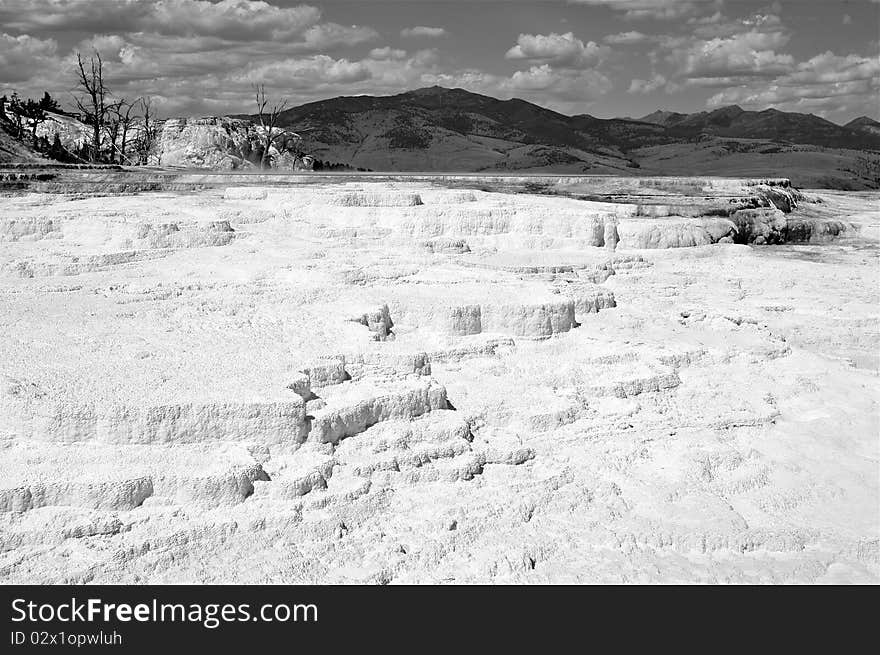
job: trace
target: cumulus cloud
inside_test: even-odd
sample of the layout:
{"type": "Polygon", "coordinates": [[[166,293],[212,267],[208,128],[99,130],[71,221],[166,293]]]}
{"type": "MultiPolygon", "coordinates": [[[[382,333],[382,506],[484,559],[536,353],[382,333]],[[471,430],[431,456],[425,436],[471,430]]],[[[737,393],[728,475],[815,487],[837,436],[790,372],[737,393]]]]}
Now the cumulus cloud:
{"type": "MultiPolygon", "coordinates": [[[[771,14],[757,14],[740,20],[730,20],[713,16],[708,19],[695,19],[690,21],[691,31],[690,36],[666,36],[659,39],[666,61],[673,66],[673,75],[691,80],[693,84],[702,85],[711,84],[711,80],[726,80],[730,78],[744,76],[768,77],[790,71],[796,65],[792,55],[778,51],[787,46],[792,35],[782,24],[778,16],[771,14]]],[[[654,60],[658,59],[659,52],[654,52],[654,60]]]]}
{"type": "Polygon", "coordinates": [[[876,113],[876,99],[880,89],[880,58],[852,54],[843,56],[828,51],[798,64],[792,71],[761,84],[746,81],[718,92],[709,99],[708,106],[720,106],[734,103],[749,107],[760,107],[773,106],[795,110],[825,113],[832,111],[847,111],[857,113],[876,113]]]}
{"type": "Polygon", "coordinates": [[[633,79],[628,90],[628,93],[633,94],[646,94],[654,92],[663,87],[667,84],[667,80],[664,75],[656,74],[652,76],[652,78],[647,80],[641,79],[633,79]]]}
{"type": "Polygon", "coordinates": [[[607,54],[608,49],[591,41],[585,44],[581,39],[576,38],[572,32],[562,34],[553,33],[545,35],[520,34],[516,45],[508,50],[505,57],[514,60],[521,59],[532,60],[539,63],[546,63],[561,66],[576,67],[594,64],[607,54]]]}
{"type": "Polygon", "coordinates": [[[749,32],[725,38],[718,38],[695,44],[685,52],[684,75],[693,78],[718,78],[734,76],[766,76],[786,72],[794,66],[794,59],[790,54],[778,54],[775,49],[786,44],[789,39],[781,33],[770,33],[749,32]]]}
{"type": "Polygon", "coordinates": [[[854,54],[839,56],[830,51],[826,51],[798,65],[797,70],[784,78],[794,83],[800,84],[821,85],[861,81],[871,81],[875,87],[880,85],[880,58],[875,56],[867,57],[854,54]]]}
{"type": "Polygon", "coordinates": [[[503,89],[524,93],[531,97],[540,97],[549,95],[553,99],[566,101],[587,102],[597,99],[612,88],[612,83],[604,74],[593,70],[574,71],[570,70],[557,70],[546,63],[523,71],[517,71],[499,86],[503,89]]]}
{"type": "Polygon", "coordinates": [[[447,35],[447,31],[441,27],[419,26],[404,28],[401,32],[401,36],[408,38],[439,38],[447,35]]]}

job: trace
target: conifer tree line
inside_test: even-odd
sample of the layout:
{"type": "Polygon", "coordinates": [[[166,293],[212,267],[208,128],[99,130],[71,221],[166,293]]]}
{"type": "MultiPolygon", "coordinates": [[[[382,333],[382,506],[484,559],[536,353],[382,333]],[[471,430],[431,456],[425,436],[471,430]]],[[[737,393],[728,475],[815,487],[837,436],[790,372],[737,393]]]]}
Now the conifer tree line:
{"type": "MultiPolygon", "coordinates": [[[[130,99],[118,96],[111,91],[105,78],[105,63],[100,53],[96,51],[89,56],[76,53],[75,81],[70,104],[74,109],[68,112],[46,91],[40,99],[21,98],[15,90],[9,95],[0,96],[0,127],[44,155],[61,162],[133,165],[148,165],[157,136],[159,124],[153,100],[149,96],[130,99]],[[76,119],[86,129],[72,148],[73,138],[62,143],[58,129],[40,131],[40,126],[49,121],[57,121],[50,114],[76,119]],[[54,134],[51,143],[47,134],[54,134]]],[[[273,101],[268,96],[264,85],[254,85],[256,138],[248,146],[247,159],[262,168],[272,168],[273,152],[300,155],[300,136],[281,125],[283,112],[289,108],[288,100],[273,101]]],[[[328,162],[327,169],[345,165],[332,165],[328,162]]]]}
{"type": "Polygon", "coordinates": [[[130,99],[115,96],[105,81],[105,65],[100,53],[96,52],[89,56],[76,55],[76,81],[72,101],[75,111],[64,111],[58,100],[45,91],[41,99],[22,98],[14,91],[9,95],[0,95],[0,120],[7,132],[46,156],[59,161],[133,165],[146,165],[157,134],[157,119],[153,101],[149,96],[130,99]],[[88,133],[76,147],[64,146],[56,129],[52,140],[40,135],[40,126],[51,119],[50,113],[77,119],[87,127],[88,133]]]}

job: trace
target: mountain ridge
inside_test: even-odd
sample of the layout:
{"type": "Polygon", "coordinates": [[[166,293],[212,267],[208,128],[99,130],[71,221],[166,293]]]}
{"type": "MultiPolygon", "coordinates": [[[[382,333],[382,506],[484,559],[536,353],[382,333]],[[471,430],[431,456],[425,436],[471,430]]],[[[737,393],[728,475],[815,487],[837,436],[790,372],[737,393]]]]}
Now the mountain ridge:
{"type": "MultiPolygon", "coordinates": [[[[458,88],[448,88],[435,85],[386,96],[340,96],[308,103],[286,110],[282,115],[288,120],[308,114],[313,110],[330,108],[348,113],[373,109],[392,109],[407,105],[445,114],[488,110],[494,116],[515,124],[540,116],[555,122],[576,122],[575,129],[581,129],[586,122],[590,127],[619,124],[650,124],[675,129],[673,136],[687,136],[689,132],[702,132],[737,138],[792,138],[792,142],[835,147],[864,146],[864,143],[846,142],[853,139],[864,125],[880,127],[880,123],[864,115],[842,126],[816,115],[782,111],[772,108],[758,111],[746,110],[737,105],[728,105],[709,111],[686,113],[658,110],[641,118],[599,118],[586,114],[566,115],[519,98],[504,100],[458,88]],[[793,123],[795,129],[781,130],[780,125],[786,122],[793,123]]],[[[879,140],[868,144],[874,148],[880,148],[879,140]]]]}
{"type": "Polygon", "coordinates": [[[461,89],[432,86],[387,96],[343,96],[307,103],[281,112],[279,125],[303,135],[303,149],[322,161],[377,171],[558,173],[563,174],[714,174],[790,176],[806,185],[828,185],[840,188],[880,188],[880,126],[875,134],[871,122],[859,121],[851,127],[838,125],[814,115],[775,110],[751,111],[735,105],[689,114],[659,110],[641,118],[598,118],[585,113],[569,116],[518,98],[503,100],[461,89]]]}
{"type": "Polygon", "coordinates": [[[815,115],[769,109],[758,111],[745,110],[736,104],[709,111],[686,113],[658,110],[639,119],[623,118],[598,118],[588,114],[566,115],[518,98],[503,100],[457,88],[432,86],[387,96],[343,96],[312,102],[288,109],[281,114],[281,124],[287,127],[302,125],[333,142],[344,134],[343,130],[332,136],[332,126],[351,126],[351,115],[372,112],[395,112],[397,128],[386,129],[390,148],[423,147],[428,138],[424,131],[439,128],[462,134],[504,139],[522,143],[595,150],[602,154],[623,154],[631,149],[708,135],[731,138],[762,139],[824,147],[880,150],[880,123],[864,116],[842,126],[815,115]]]}
{"type": "Polygon", "coordinates": [[[877,136],[852,127],[848,124],[842,126],[815,115],[792,112],[784,112],[774,108],[757,111],[747,111],[736,105],[731,105],[708,111],[685,114],[666,112],[655,112],[643,118],[663,125],[674,136],[691,137],[703,134],[736,138],[755,138],[828,147],[861,149],[867,145],[872,149],[880,148],[880,141],[872,138],[865,142],[864,135],[877,136]]]}

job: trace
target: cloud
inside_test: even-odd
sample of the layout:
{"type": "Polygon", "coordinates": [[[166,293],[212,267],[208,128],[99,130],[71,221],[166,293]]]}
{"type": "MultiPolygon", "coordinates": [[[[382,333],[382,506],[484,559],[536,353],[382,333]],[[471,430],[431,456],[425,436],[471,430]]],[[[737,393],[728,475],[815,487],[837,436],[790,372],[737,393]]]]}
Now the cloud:
{"type": "Polygon", "coordinates": [[[438,38],[446,36],[448,33],[443,27],[416,26],[415,27],[405,28],[401,30],[401,36],[407,38],[438,38]]]}
{"type": "Polygon", "coordinates": [[[568,0],[573,4],[578,4],[596,6],[604,6],[624,12],[626,18],[635,20],[642,19],[648,19],[671,20],[715,10],[722,5],[722,0],[568,0]]]}
{"type": "Polygon", "coordinates": [[[301,33],[320,19],[320,9],[306,5],[287,8],[277,7],[262,1],[244,0],[224,0],[214,3],[203,0],[159,0],[153,4],[144,21],[145,27],[164,33],[215,35],[232,40],[248,40],[257,38],[284,39],[301,33]]]}
{"type": "Polygon", "coordinates": [[[405,50],[401,49],[394,49],[389,46],[384,46],[386,47],[372,49],[369,54],[370,58],[378,60],[398,60],[405,59],[407,54],[405,50]]]}
{"type": "Polygon", "coordinates": [[[0,5],[0,23],[11,29],[27,32],[34,32],[43,29],[60,29],[93,31],[97,32],[133,28],[153,9],[153,5],[139,0],[118,0],[114,2],[96,2],[92,0],[4,0],[0,5]]]}
{"type": "Polygon", "coordinates": [[[679,39],[666,39],[663,45],[670,50],[666,60],[674,64],[678,75],[693,79],[729,78],[739,76],[770,76],[786,72],[794,68],[795,60],[790,54],[777,53],[778,49],[787,46],[791,35],[783,29],[764,30],[762,25],[754,25],[747,31],[740,31],[729,36],[693,40],[679,39]]]}
{"type": "Polygon", "coordinates": [[[581,40],[575,37],[571,31],[565,34],[552,33],[548,35],[542,35],[520,34],[516,45],[508,50],[505,57],[512,60],[524,59],[538,62],[570,67],[579,67],[596,63],[607,54],[608,48],[591,41],[586,44],[581,40]]]}
{"type": "Polygon", "coordinates": [[[647,42],[652,40],[650,36],[638,31],[630,31],[611,34],[604,37],[603,42],[614,45],[632,45],[647,42]]]}
{"type": "Polygon", "coordinates": [[[353,25],[345,26],[334,23],[322,23],[310,27],[304,34],[304,46],[313,50],[321,50],[340,45],[353,45],[376,40],[380,37],[376,30],[370,27],[353,25]]]}
{"type": "Polygon", "coordinates": [[[26,34],[17,36],[12,36],[3,32],[0,36],[0,79],[7,83],[11,83],[25,81],[34,75],[38,70],[51,68],[54,64],[57,51],[57,42],[53,39],[40,39],[26,34]]]}
{"type": "Polygon", "coordinates": [[[300,34],[320,21],[321,11],[313,6],[279,7],[260,0],[220,0],[216,3],[205,0],[113,0],[109,2],[89,0],[4,0],[0,8],[0,22],[22,31],[31,31],[47,28],[98,32],[151,31],[163,34],[190,35],[212,35],[231,40],[265,39],[282,40],[300,34]]]}
{"type": "Polygon", "coordinates": [[[667,80],[664,75],[654,74],[650,80],[637,79],[633,79],[628,90],[628,93],[633,94],[648,94],[654,92],[663,87],[667,84],[667,80]]]}
{"type": "Polygon", "coordinates": [[[750,30],[758,32],[785,32],[782,21],[778,14],[756,14],[735,20],[727,18],[720,11],[714,14],[690,18],[687,22],[692,36],[702,39],[722,38],[732,36],[750,30]]]}
{"type": "Polygon", "coordinates": [[[84,53],[90,53],[95,51],[101,53],[103,58],[106,59],[117,56],[121,49],[129,44],[123,36],[114,34],[96,34],[91,37],[81,41],[76,45],[76,50],[84,53]]]}
{"type": "Polygon", "coordinates": [[[231,76],[230,81],[241,84],[262,83],[269,85],[294,89],[310,89],[319,86],[328,86],[358,82],[368,79],[371,75],[369,68],[361,61],[352,62],[347,59],[335,59],[326,55],[315,55],[307,58],[293,58],[277,62],[272,62],[250,67],[231,76]]]}
{"type": "Polygon", "coordinates": [[[880,85],[880,60],[877,56],[868,57],[852,54],[845,56],[839,56],[830,51],[826,51],[798,65],[797,70],[784,78],[792,83],[814,85],[822,85],[860,81],[871,81],[875,87],[880,85]]]}
{"type": "Polygon", "coordinates": [[[566,101],[585,102],[595,100],[611,90],[612,82],[600,72],[591,70],[576,71],[566,70],[557,70],[546,63],[523,71],[517,71],[500,85],[500,88],[517,92],[525,92],[527,96],[540,98],[545,103],[547,98],[566,101]]]}
{"type": "Polygon", "coordinates": [[[800,111],[815,111],[819,113],[841,112],[876,113],[876,98],[880,88],[880,59],[874,56],[864,56],[853,54],[842,56],[828,51],[796,65],[792,71],[769,80],[760,82],[744,80],[717,93],[708,100],[708,106],[715,107],[734,103],[749,107],[762,108],[769,106],[800,111]]]}

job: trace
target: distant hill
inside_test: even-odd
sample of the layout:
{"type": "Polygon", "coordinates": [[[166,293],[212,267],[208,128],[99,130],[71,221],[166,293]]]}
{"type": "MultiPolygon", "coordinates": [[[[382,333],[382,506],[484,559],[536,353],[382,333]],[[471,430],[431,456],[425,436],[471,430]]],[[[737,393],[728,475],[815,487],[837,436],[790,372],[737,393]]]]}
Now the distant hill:
{"type": "Polygon", "coordinates": [[[669,111],[659,110],[647,115],[640,119],[643,122],[666,126],[687,118],[687,114],[669,111]]]}
{"type": "Polygon", "coordinates": [[[844,126],[849,129],[858,132],[875,136],[880,136],[880,122],[877,121],[865,116],[862,116],[851,121],[844,126]]]}
{"type": "MultiPolygon", "coordinates": [[[[781,111],[774,109],[759,111],[747,111],[738,106],[734,105],[707,112],[684,114],[669,112],[654,112],[641,120],[664,126],[670,136],[682,138],[694,137],[704,134],[733,138],[766,139],[783,142],[838,148],[871,149],[880,149],[880,131],[873,133],[860,129],[852,124],[841,126],[815,115],[781,111]]],[[[871,119],[863,119],[877,125],[871,119]]]]}
{"type": "Polygon", "coordinates": [[[873,186],[873,174],[853,180],[851,171],[864,169],[861,152],[880,151],[880,135],[872,132],[867,120],[843,127],[813,115],[768,110],[757,112],[734,106],[690,114],[659,110],[640,119],[600,119],[586,114],[568,116],[519,99],[502,100],[464,90],[433,86],[390,96],[339,97],[307,104],[287,110],[281,116],[281,125],[304,136],[304,150],[321,160],[381,171],[552,172],[556,173],[619,174],[662,173],[675,163],[664,156],[665,151],[693,164],[692,174],[713,174],[713,170],[728,171],[730,157],[754,167],[750,175],[784,174],[789,160],[806,183],[865,188],[873,186]],[[834,156],[808,157],[809,152],[818,153],[830,148],[842,150],[834,156]]]}
{"type": "Polygon", "coordinates": [[[474,171],[522,171],[551,169],[559,172],[596,173],[625,171],[637,166],[626,154],[626,149],[667,141],[664,130],[656,125],[624,119],[604,120],[585,115],[570,117],[519,99],[502,100],[458,89],[430,87],[393,96],[377,97],[368,96],[342,97],[307,104],[288,110],[281,117],[282,123],[304,136],[306,151],[323,160],[343,162],[375,170],[474,171]]]}

